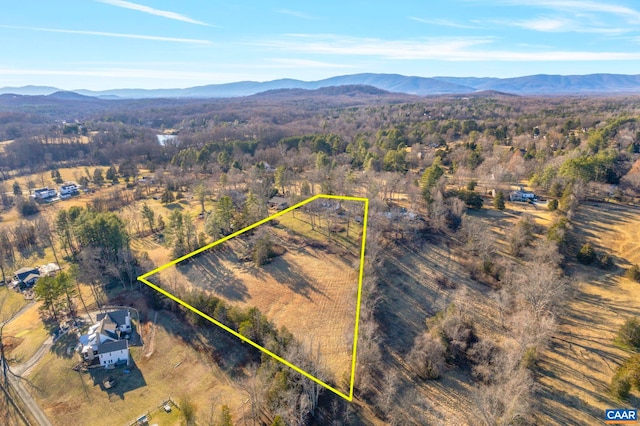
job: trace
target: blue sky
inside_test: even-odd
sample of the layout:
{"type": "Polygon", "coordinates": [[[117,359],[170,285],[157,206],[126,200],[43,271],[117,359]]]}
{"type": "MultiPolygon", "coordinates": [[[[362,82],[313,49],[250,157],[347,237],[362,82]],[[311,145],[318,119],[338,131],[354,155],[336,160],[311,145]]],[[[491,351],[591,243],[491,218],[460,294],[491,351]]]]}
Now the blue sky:
{"type": "Polygon", "coordinates": [[[509,77],[534,74],[640,73],[640,3],[632,1],[534,0],[457,0],[439,1],[375,0],[273,1],[169,0],[27,0],[4,2],[0,10],[0,86],[49,85],[65,89],[152,88],[184,87],[244,80],[264,81],[279,78],[310,80],[363,72],[395,73],[428,77],[441,75],[509,77]]]}

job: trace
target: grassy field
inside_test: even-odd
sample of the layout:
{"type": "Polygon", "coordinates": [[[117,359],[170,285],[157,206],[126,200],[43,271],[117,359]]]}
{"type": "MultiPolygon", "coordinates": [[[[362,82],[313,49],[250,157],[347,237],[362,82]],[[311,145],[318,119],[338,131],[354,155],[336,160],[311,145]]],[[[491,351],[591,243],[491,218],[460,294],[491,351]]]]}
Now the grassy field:
{"type": "Polygon", "coordinates": [[[6,286],[0,287],[0,324],[10,318],[27,304],[27,300],[19,293],[9,289],[6,286]]]}
{"type": "Polygon", "coordinates": [[[146,356],[143,347],[133,347],[131,351],[134,363],[128,375],[121,368],[107,372],[100,368],[87,373],[78,373],[71,368],[79,362],[76,353],[68,356],[65,347],[74,343],[70,341],[61,343],[62,348],[54,348],[34,369],[29,376],[37,390],[35,396],[54,425],[68,425],[71,418],[75,424],[110,425],[127,424],[150,411],[152,424],[172,426],[182,424],[183,420],[179,409],[174,409],[171,415],[157,409],[160,404],[170,398],[178,404],[185,396],[196,407],[198,419],[209,419],[212,409],[216,416],[222,404],[228,404],[235,419],[241,417],[246,394],[231,382],[215,363],[208,360],[182,341],[180,335],[184,334],[181,323],[164,311],[157,316],[159,325],[156,329],[153,354],[146,356]],[[107,375],[114,377],[118,383],[110,390],[104,389],[102,382],[107,375]]]}
{"type": "Polygon", "coordinates": [[[15,141],[13,140],[6,140],[4,141],[0,141],[0,152],[4,152],[5,151],[5,147],[11,143],[15,141]]]}
{"type": "Polygon", "coordinates": [[[10,362],[17,363],[26,361],[32,357],[49,336],[49,334],[40,318],[39,303],[35,303],[12,321],[4,327],[4,336],[7,340],[6,344],[10,347],[7,352],[7,357],[10,362]]]}
{"type": "Polygon", "coordinates": [[[578,234],[592,243],[598,249],[603,250],[615,256],[618,269],[611,271],[603,271],[593,267],[577,266],[571,271],[576,285],[576,294],[560,321],[560,327],[553,339],[551,347],[545,352],[540,363],[539,382],[542,386],[540,403],[545,414],[539,421],[543,424],[596,424],[601,422],[604,409],[621,406],[628,407],[640,407],[640,396],[635,392],[627,403],[613,400],[608,391],[610,380],[616,368],[630,354],[613,345],[613,339],[620,325],[628,318],[640,316],[640,289],[639,285],[622,276],[623,270],[636,263],[640,263],[640,209],[612,204],[586,204],[580,206],[574,224],[578,234]]]}
{"type": "MultiPolygon", "coordinates": [[[[355,322],[361,228],[354,223],[350,224],[350,238],[343,232],[335,233],[331,242],[322,232],[313,231],[302,213],[297,212],[295,219],[290,211],[283,216],[276,228],[268,224],[263,225],[275,244],[284,248],[285,252],[259,268],[250,261],[241,261],[242,254],[252,243],[242,235],[227,242],[220,249],[207,252],[177,268],[173,267],[160,273],[161,278],[166,284],[188,281],[187,289],[197,288],[244,309],[256,307],[279,327],[285,327],[295,335],[310,352],[318,351],[330,377],[329,382],[346,392],[339,383],[341,378],[350,373],[355,322]],[[295,227],[284,226],[291,223],[296,223],[295,227]]],[[[149,280],[154,283],[154,275],[149,280]]]]}

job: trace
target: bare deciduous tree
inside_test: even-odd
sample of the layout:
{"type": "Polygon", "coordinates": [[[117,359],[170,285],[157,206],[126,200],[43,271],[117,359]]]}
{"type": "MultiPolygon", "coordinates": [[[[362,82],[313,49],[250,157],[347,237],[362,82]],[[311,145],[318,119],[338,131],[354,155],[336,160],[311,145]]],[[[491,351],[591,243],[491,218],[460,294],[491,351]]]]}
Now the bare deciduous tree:
{"type": "Polygon", "coordinates": [[[445,362],[446,358],[446,348],[439,337],[434,337],[430,332],[425,332],[417,338],[411,351],[408,356],[408,362],[418,376],[424,379],[438,379],[445,370],[446,366],[445,362]]]}
{"type": "Polygon", "coordinates": [[[473,418],[475,423],[478,419],[484,424],[488,426],[495,426],[512,424],[519,418],[526,418],[530,411],[533,385],[533,380],[529,371],[525,369],[519,369],[509,373],[502,382],[489,385],[482,385],[473,389],[471,396],[471,401],[475,407],[477,417],[473,418]]]}

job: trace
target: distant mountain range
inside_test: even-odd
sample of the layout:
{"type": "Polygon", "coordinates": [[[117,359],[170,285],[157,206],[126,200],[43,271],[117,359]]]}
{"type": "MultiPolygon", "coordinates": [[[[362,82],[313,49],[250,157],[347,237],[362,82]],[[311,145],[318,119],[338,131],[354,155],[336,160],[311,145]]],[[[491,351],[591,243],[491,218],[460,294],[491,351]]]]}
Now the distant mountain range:
{"type": "Polygon", "coordinates": [[[222,84],[216,84],[180,89],[116,89],[101,91],[82,90],[64,91],[53,87],[41,86],[7,87],[0,88],[0,94],[10,94],[36,96],[51,95],[71,100],[76,96],[95,97],[105,99],[189,98],[219,98],[248,96],[268,91],[284,89],[299,89],[314,90],[322,88],[352,85],[362,85],[371,86],[384,91],[424,96],[428,95],[469,94],[484,91],[494,91],[518,95],[565,95],[598,94],[627,94],[640,93],[640,75],[604,74],[576,75],[535,75],[512,78],[440,77],[427,78],[394,74],[381,74],[366,73],[343,76],[339,76],[317,81],[304,81],[292,79],[282,79],[264,82],[245,81],[222,84]]]}

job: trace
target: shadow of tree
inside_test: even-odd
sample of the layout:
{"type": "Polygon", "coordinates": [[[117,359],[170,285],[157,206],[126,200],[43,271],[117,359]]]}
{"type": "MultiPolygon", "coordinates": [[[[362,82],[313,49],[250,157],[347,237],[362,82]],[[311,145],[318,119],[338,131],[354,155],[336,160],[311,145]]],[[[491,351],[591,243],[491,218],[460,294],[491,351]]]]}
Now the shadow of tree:
{"type": "Polygon", "coordinates": [[[94,386],[100,386],[100,389],[106,392],[110,398],[115,396],[122,400],[126,399],[124,394],[147,385],[146,381],[140,370],[136,365],[134,360],[131,358],[129,366],[121,367],[117,367],[113,369],[95,368],[89,370],[89,374],[93,381],[94,386]],[[115,383],[112,388],[106,389],[104,382],[108,377],[115,379],[115,383]]]}
{"type": "Polygon", "coordinates": [[[325,293],[323,292],[308,279],[304,273],[283,257],[279,257],[272,260],[270,264],[264,266],[263,269],[265,273],[270,275],[277,282],[288,287],[298,294],[302,295],[309,300],[311,293],[316,293],[325,296],[325,293]]]}
{"type": "Polygon", "coordinates": [[[187,276],[189,282],[203,290],[209,290],[225,298],[230,301],[244,301],[248,296],[248,290],[245,284],[241,280],[237,279],[234,272],[222,263],[223,260],[234,262],[239,262],[237,255],[231,250],[210,250],[201,254],[195,259],[189,262],[181,262],[177,266],[180,271],[187,276]]]}
{"type": "Polygon", "coordinates": [[[50,350],[55,353],[59,357],[67,359],[73,358],[75,353],[75,348],[78,343],[78,336],[76,332],[69,332],[64,335],[55,341],[50,350]]]}

